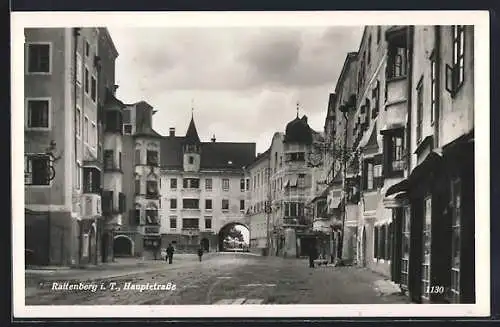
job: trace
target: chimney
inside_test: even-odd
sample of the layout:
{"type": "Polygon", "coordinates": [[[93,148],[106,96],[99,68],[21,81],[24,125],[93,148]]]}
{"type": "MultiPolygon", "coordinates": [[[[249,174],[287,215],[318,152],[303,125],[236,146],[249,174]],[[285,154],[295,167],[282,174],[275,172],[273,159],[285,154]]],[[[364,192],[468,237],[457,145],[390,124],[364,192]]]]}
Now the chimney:
{"type": "Polygon", "coordinates": [[[119,87],[119,85],[114,85],[112,88],[112,93],[115,97],[116,93],[116,92],[119,87]]]}
{"type": "Polygon", "coordinates": [[[170,137],[174,137],[175,135],[175,129],[176,128],[173,127],[169,128],[169,135],[170,137]]]}
{"type": "Polygon", "coordinates": [[[214,134],[211,140],[213,144],[214,142],[215,144],[216,140],[215,134],[214,134]]]}

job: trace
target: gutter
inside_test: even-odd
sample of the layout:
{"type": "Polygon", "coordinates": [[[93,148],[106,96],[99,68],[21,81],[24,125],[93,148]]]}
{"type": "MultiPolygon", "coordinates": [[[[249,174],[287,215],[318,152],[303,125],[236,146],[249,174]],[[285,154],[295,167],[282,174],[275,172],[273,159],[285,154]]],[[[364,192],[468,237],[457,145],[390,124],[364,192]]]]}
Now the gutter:
{"type": "Polygon", "coordinates": [[[407,114],[406,137],[406,147],[407,175],[411,172],[411,144],[412,140],[411,135],[412,131],[411,126],[412,128],[412,94],[413,88],[412,84],[413,62],[413,44],[414,26],[412,25],[408,27],[407,34],[408,56],[408,63],[407,82],[408,86],[407,91],[407,114]]]}

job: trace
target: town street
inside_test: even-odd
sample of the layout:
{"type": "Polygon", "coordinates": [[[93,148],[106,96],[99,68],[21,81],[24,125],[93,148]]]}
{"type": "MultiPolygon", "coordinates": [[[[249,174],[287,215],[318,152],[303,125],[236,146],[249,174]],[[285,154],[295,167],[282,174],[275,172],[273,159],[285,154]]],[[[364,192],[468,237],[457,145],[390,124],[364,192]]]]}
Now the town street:
{"type": "Polygon", "coordinates": [[[404,297],[395,293],[395,288],[381,276],[363,268],[322,266],[310,269],[306,259],[287,259],[272,257],[264,257],[241,253],[218,253],[209,255],[200,263],[194,255],[189,259],[177,260],[171,265],[155,262],[142,267],[144,273],[133,269],[122,271],[121,277],[105,278],[107,271],[88,273],[86,279],[54,274],[49,277],[40,277],[37,289],[27,284],[26,293],[26,305],[104,305],[119,304],[142,305],[219,304],[359,304],[408,303],[404,297]],[[55,281],[63,288],[73,285],[96,286],[95,290],[52,290],[55,281]],[[124,289],[127,282],[144,289],[124,289]],[[110,283],[117,283],[112,291],[110,283]],[[106,289],[101,290],[101,283],[106,289]]]}

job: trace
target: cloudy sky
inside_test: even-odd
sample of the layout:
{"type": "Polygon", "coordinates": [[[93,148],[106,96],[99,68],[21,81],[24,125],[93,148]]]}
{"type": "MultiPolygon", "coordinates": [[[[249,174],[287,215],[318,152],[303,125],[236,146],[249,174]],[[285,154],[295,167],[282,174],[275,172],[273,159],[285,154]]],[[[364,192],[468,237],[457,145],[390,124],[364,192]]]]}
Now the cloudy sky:
{"type": "Polygon", "coordinates": [[[110,33],[120,54],[117,61],[116,83],[120,86],[116,93],[122,101],[129,103],[145,100],[158,110],[154,117],[154,129],[167,136],[169,127],[175,127],[178,135],[185,135],[191,114],[191,104],[194,103],[194,116],[201,139],[206,142],[215,134],[218,141],[257,142],[257,152],[263,152],[269,147],[274,131],[284,131],[287,122],[295,118],[297,100],[300,104],[300,114],[308,115],[311,128],[322,131],[329,93],[333,90],[347,53],[358,49],[363,27],[338,27],[284,28],[271,27],[211,28],[110,28],[110,33]]]}

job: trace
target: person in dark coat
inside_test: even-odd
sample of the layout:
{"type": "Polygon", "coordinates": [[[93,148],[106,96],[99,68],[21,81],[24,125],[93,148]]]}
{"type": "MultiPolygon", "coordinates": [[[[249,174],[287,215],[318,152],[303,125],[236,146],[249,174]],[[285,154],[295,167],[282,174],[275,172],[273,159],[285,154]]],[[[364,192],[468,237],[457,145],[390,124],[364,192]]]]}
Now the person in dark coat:
{"type": "Polygon", "coordinates": [[[167,254],[168,262],[170,264],[172,264],[173,257],[174,251],[174,249],[170,242],[166,250],[167,254]]]}
{"type": "Polygon", "coordinates": [[[317,251],[316,246],[311,246],[309,250],[309,266],[310,268],[314,268],[314,260],[317,259],[318,254],[317,251]]]}
{"type": "Polygon", "coordinates": [[[201,263],[202,259],[203,253],[203,248],[200,246],[197,252],[198,254],[199,260],[201,263]]]}

